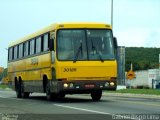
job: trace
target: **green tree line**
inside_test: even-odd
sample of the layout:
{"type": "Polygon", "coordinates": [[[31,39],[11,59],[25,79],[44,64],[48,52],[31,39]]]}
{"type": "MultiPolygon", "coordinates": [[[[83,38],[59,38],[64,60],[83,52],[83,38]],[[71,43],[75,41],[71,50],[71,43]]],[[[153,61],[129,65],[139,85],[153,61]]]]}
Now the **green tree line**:
{"type": "Polygon", "coordinates": [[[136,47],[126,47],[125,52],[125,60],[126,62],[125,67],[126,71],[130,70],[130,66],[132,62],[133,68],[134,71],[140,70],[155,69],[159,68],[159,60],[160,48],[152,48],[136,47]]]}
{"type": "Polygon", "coordinates": [[[8,69],[6,67],[2,73],[0,73],[0,80],[1,82],[2,78],[7,76],[7,73],[8,69]]]}

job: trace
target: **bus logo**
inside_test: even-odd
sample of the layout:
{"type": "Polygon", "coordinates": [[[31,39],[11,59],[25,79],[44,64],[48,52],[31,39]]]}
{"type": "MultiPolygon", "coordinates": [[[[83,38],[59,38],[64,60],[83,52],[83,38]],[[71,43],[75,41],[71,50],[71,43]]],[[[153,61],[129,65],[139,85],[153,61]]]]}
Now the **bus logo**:
{"type": "Polygon", "coordinates": [[[32,59],[31,60],[31,65],[38,65],[38,58],[34,58],[32,59]]]}

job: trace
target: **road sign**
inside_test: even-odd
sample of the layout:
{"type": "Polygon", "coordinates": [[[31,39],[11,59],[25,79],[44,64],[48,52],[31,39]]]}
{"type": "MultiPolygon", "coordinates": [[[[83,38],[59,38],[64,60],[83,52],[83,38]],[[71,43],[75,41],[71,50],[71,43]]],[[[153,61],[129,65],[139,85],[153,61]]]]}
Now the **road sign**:
{"type": "Polygon", "coordinates": [[[126,79],[132,80],[134,80],[132,79],[136,77],[135,73],[131,70],[129,72],[128,70],[126,77],[128,78],[126,79]]]}

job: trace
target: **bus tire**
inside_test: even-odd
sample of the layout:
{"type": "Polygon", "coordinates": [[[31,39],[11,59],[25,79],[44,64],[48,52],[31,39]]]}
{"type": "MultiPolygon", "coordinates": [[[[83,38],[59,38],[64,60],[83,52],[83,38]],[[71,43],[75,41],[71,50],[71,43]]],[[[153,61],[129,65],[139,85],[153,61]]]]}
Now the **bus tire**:
{"type": "Polygon", "coordinates": [[[22,81],[21,83],[21,90],[22,98],[29,98],[29,94],[31,93],[28,92],[24,92],[24,85],[22,81]]]}
{"type": "Polygon", "coordinates": [[[63,98],[65,98],[65,93],[59,93],[58,97],[63,98]]]}
{"type": "Polygon", "coordinates": [[[91,92],[91,97],[93,101],[99,101],[101,98],[102,94],[102,90],[99,90],[91,92]]]}
{"type": "Polygon", "coordinates": [[[17,98],[22,98],[22,92],[21,89],[22,91],[21,87],[21,83],[18,81],[16,85],[16,92],[17,98]]]}
{"type": "Polygon", "coordinates": [[[26,92],[22,93],[22,98],[29,98],[30,93],[29,92],[26,92]]]}
{"type": "Polygon", "coordinates": [[[47,81],[46,86],[46,96],[47,100],[53,100],[54,95],[53,94],[52,92],[51,94],[50,85],[49,81],[47,81]]]}

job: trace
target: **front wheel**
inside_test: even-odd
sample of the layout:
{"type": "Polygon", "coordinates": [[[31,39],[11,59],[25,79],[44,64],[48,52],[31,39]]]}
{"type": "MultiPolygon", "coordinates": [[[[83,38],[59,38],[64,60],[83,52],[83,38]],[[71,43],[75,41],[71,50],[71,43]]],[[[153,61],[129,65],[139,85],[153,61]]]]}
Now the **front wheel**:
{"type": "Polygon", "coordinates": [[[64,98],[65,97],[65,93],[59,93],[58,96],[60,98],[64,98]]]}
{"type": "Polygon", "coordinates": [[[99,90],[91,92],[91,96],[93,101],[99,101],[101,98],[102,94],[102,90],[99,90]]]}
{"type": "Polygon", "coordinates": [[[52,100],[57,98],[57,94],[51,92],[50,88],[50,84],[49,81],[47,81],[46,86],[46,96],[47,100],[52,100]]]}

